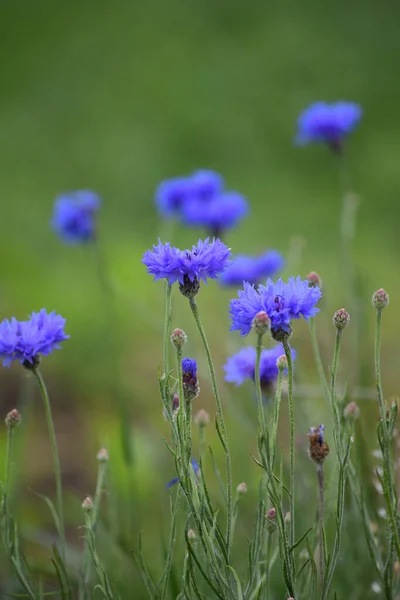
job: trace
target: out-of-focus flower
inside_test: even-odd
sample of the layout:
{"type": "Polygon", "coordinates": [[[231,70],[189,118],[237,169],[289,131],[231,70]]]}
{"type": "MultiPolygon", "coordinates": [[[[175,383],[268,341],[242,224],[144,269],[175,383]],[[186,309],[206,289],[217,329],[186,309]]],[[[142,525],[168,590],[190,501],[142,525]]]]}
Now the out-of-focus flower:
{"type": "Polygon", "coordinates": [[[10,320],[5,320],[0,323],[0,356],[3,360],[3,366],[9,366],[13,360],[19,360],[21,364],[25,364],[25,366],[34,365],[40,355],[47,355],[56,349],[60,349],[59,343],[69,338],[64,332],[65,319],[55,313],[54,311],[48,314],[45,308],[37,313],[33,312],[29,319],[25,321],[19,321],[14,318],[10,320]]]}
{"type": "Polygon", "coordinates": [[[65,243],[74,244],[89,242],[94,239],[96,230],[96,218],[101,202],[99,197],[95,192],[82,190],[61,195],[56,199],[51,224],[54,230],[65,243]]]}
{"type": "Polygon", "coordinates": [[[326,143],[334,148],[338,148],[345,137],[352,132],[357,125],[362,115],[362,109],[358,104],[350,102],[343,101],[330,104],[323,102],[317,102],[312,104],[300,114],[297,123],[298,131],[295,139],[296,143],[302,145],[315,142],[321,142],[326,143]]]}
{"type": "Polygon", "coordinates": [[[270,250],[259,256],[239,255],[233,258],[232,262],[220,277],[221,283],[226,286],[240,286],[245,281],[251,284],[256,284],[268,277],[273,277],[277,272],[283,268],[284,264],[284,259],[276,250],[270,250]]]}
{"type": "MultiPolygon", "coordinates": [[[[255,380],[256,350],[254,347],[245,347],[228,359],[224,366],[225,376],[225,380],[238,386],[242,385],[247,379],[255,380]]],[[[281,357],[283,350],[282,345],[276,345],[274,348],[262,350],[260,361],[260,378],[261,386],[266,388],[276,381],[278,374],[277,359],[281,357]]],[[[295,359],[296,353],[292,348],[292,358],[295,359]]]]}
{"type": "Polygon", "coordinates": [[[183,219],[184,223],[194,226],[201,226],[205,228],[212,234],[216,236],[220,235],[226,230],[235,227],[238,223],[248,212],[248,204],[246,199],[240,194],[236,192],[226,192],[217,196],[209,202],[199,201],[195,198],[184,206],[183,213],[183,219]]]}

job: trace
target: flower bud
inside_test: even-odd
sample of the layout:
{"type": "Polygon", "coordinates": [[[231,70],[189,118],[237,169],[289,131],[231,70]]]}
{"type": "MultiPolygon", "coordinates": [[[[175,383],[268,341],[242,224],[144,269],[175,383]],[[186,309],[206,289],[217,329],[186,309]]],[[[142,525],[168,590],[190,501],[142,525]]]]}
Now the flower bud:
{"type": "Polygon", "coordinates": [[[179,396],[178,393],[175,392],[173,396],[172,403],[172,411],[173,413],[177,411],[179,408],[179,404],[180,404],[179,400],[179,396]]]}
{"type": "Polygon", "coordinates": [[[194,418],[194,422],[197,426],[202,428],[208,426],[210,422],[210,418],[208,413],[204,409],[200,409],[197,413],[194,418]]]}
{"type": "Polygon", "coordinates": [[[275,508],[270,508],[266,514],[266,518],[272,520],[276,518],[276,510],[275,508]]]}
{"type": "Polygon", "coordinates": [[[237,492],[239,495],[243,495],[247,493],[247,485],[244,481],[243,483],[240,483],[237,487],[237,492]]]}
{"type": "Polygon", "coordinates": [[[171,338],[170,338],[172,343],[175,347],[180,348],[187,342],[187,336],[185,332],[181,329],[177,328],[173,330],[171,334],[171,338]]]}
{"type": "Polygon", "coordinates": [[[188,539],[191,541],[195,540],[198,537],[193,529],[189,529],[191,530],[188,530],[188,539]]]}
{"type": "Polygon", "coordinates": [[[327,444],[324,439],[324,425],[320,425],[317,427],[311,427],[308,434],[309,440],[309,456],[315,463],[320,464],[325,460],[329,453],[329,448],[327,444]]]}
{"type": "Polygon", "coordinates": [[[96,457],[99,462],[108,462],[109,460],[109,456],[108,452],[106,448],[103,448],[99,450],[96,457]]]}
{"type": "Polygon", "coordinates": [[[288,364],[286,355],[282,355],[277,359],[276,364],[277,368],[281,371],[285,370],[288,368],[288,364]]]}
{"type": "Polygon", "coordinates": [[[90,497],[86,497],[83,502],[82,505],[82,509],[87,513],[91,513],[93,510],[93,503],[90,497]]]}
{"type": "Polygon", "coordinates": [[[342,308],[335,312],[333,319],[333,323],[337,330],[342,330],[349,324],[350,320],[350,316],[346,309],[342,308]]]}
{"type": "Polygon", "coordinates": [[[276,512],[275,508],[270,508],[272,509],[269,509],[265,516],[266,516],[267,521],[266,526],[269,533],[271,534],[275,531],[277,526],[276,521],[276,512]]]}
{"type": "Polygon", "coordinates": [[[387,306],[389,302],[389,296],[386,291],[382,288],[380,288],[373,294],[372,301],[373,306],[378,310],[381,310],[387,306]]]}
{"type": "Polygon", "coordinates": [[[197,378],[197,364],[196,360],[185,357],[182,361],[182,367],[183,387],[184,399],[186,402],[190,402],[196,398],[199,394],[200,389],[199,384],[197,378]]]}
{"type": "Polygon", "coordinates": [[[291,521],[291,514],[292,513],[288,512],[284,515],[284,520],[286,523],[290,523],[291,521]]]}
{"type": "Polygon", "coordinates": [[[322,281],[319,275],[314,270],[307,275],[306,280],[307,280],[310,287],[321,287],[322,285],[322,281]]]}
{"type": "Polygon", "coordinates": [[[196,276],[193,280],[190,280],[187,274],[185,274],[183,279],[183,283],[179,283],[179,289],[182,295],[190,299],[195,297],[198,293],[200,289],[200,283],[196,276]]]}
{"type": "Polygon", "coordinates": [[[275,329],[271,329],[271,337],[276,341],[280,343],[282,343],[287,342],[290,338],[292,334],[292,328],[288,325],[288,330],[282,329],[284,328],[275,329]]]}
{"type": "Polygon", "coordinates": [[[349,420],[353,420],[354,421],[358,419],[360,413],[360,409],[358,405],[354,402],[350,402],[344,409],[344,417],[349,420]]]}
{"type": "Polygon", "coordinates": [[[270,324],[270,320],[268,316],[265,311],[259,311],[255,316],[252,323],[252,326],[254,330],[257,334],[262,336],[263,335],[269,330],[270,324]]]}
{"type": "Polygon", "coordinates": [[[5,422],[9,430],[13,429],[19,425],[21,421],[21,417],[19,412],[17,409],[13,409],[6,415],[5,422]]]}

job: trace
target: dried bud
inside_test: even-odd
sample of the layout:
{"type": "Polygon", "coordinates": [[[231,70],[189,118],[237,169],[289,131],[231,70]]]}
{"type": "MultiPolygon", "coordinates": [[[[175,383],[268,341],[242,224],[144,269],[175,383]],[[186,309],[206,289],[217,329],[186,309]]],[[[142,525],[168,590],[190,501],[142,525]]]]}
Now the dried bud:
{"type": "Polygon", "coordinates": [[[173,396],[172,403],[172,411],[175,412],[179,409],[179,397],[178,393],[175,392],[173,396]]]}
{"type": "Polygon", "coordinates": [[[252,323],[252,326],[254,330],[257,334],[262,336],[263,335],[269,330],[270,326],[270,320],[268,316],[265,311],[259,311],[255,316],[252,323]]]}
{"type": "Polygon", "coordinates": [[[327,444],[324,439],[324,425],[320,425],[317,427],[311,427],[308,434],[309,440],[309,455],[312,460],[318,464],[322,463],[329,454],[329,448],[327,444]]]}
{"type": "Polygon", "coordinates": [[[170,338],[172,343],[175,347],[180,348],[187,342],[187,336],[185,332],[181,329],[177,328],[173,330],[171,334],[171,338],[170,338]]]}
{"type": "Polygon", "coordinates": [[[93,509],[93,503],[90,497],[86,497],[83,502],[82,505],[82,509],[87,513],[91,513],[93,509]]]}
{"type": "Polygon", "coordinates": [[[189,529],[191,530],[188,530],[188,539],[191,541],[196,539],[197,537],[197,536],[194,530],[193,529],[189,529]]]}
{"type": "Polygon", "coordinates": [[[322,285],[322,281],[320,277],[316,272],[313,271],[308,274],[306,278],[310,287],[321,287],[322,285]]]}
{"type": "Polygon", "coordinates": [[[108,462],[109,460],[109,454],[106,448],[103,448],[99,450],[96,457],[99,462],[108,462]]]}
{"type": "Polygon", "coordinates": [[[335,327],[339,330],[342,330],[349,324],[350,320],[350,316],[346,309],[342,308],[335,312],[333,319],[333,323],[335,327]]]}
{"type": "Polygon", "coordinates": [[[237,487],[237,492],[239,495],[243,495],[247,493],[247,484],[243,482],[244,483],[240,483],[237,487]]]}
{"type": "Polygon", "coordinates": [[[353,420],[354,421],[358,419],[360,413],[360,409],[358,405],[354,402],[350,402],[345,408],[343,413],[345,418],[349,420],[353,420]]]}
{"type": "Polygon", "coordinates": [[[200,409],[197,413],[194,418],[194,423],[199,427],[204,427],[208,426],[210,422],[210,418],[208,413],[204,409],[200,409]]]}
{"type": "Polygon", "coordinates": [[[285,370],[288,368],[288,364],[286,355],[283,355],[279,357],[276,362],[276,365],[279,370],[285,370]]]}
{"type": "Polygon", "coordinates": [[[380,288],[373,294],[372,301],[373,306],[378,310],[381,310],[387,306],[389,302],[389,296],[386,291],[382,288],[380,288]]]}
{"type": "Polygon", "coordinates": [[[19,425],[21,421],[21,417],[19,411],[16,409],[11,410],[6,416],[5,421],[6,424],[9,429],[13,429],[19,425]]]}

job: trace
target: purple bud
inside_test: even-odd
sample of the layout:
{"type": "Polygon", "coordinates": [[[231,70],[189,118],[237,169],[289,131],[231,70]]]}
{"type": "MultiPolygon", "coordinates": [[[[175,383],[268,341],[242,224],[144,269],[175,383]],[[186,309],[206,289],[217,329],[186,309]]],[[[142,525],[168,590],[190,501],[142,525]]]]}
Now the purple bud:
{"type": "Polygon", "coordinates": [[[306,278],[308,282],[310,287],[317,287],[321,288],[322,286],[322,281],[319,275],[315,271],[311,271],[307,276],[306,278]]]}
{"type": "Polygon", "coordinates": [[[262,336],[269,330],[270,326],[270,320],[268,316],[265,311],[259,311],[255,316],[252,323],[252,327],[257,334],[262,336]]]}
{"type": "Polygon", "coordinates": [[[210,419],[209,414],[204,409],[200,409],[194,418],[194,423],[199,427],[205,427],[209,425],[210,419]]]}
{"type": "Polygon", "coordinates": [[[240,483],[237,487],[237,492],[239,495],[243,495],[247,493],[247,485],[244,481],[243,483],[240,483]]]}
{"type": "Polygon", "coordinates": [[[185,332],[181,329],[177,328],[172,331],[171,337],[171,341],[174,346],[178,348],[181,348],[187,341],[187,336],[185,332]]]}
{"type": "Polygon", "coordinates": [[[335,312],[333,319],[333,323],[337,330],[343,330],[349,323],[351,319],[349,314],[346,309],[342,308],[335,312]]]}
{"type": "Polygon", "coordinates": [[[13,429],[19,425],[21,421],[21,417],[19,411],[16,409],[11,410],[6,416],[5,421],[6,424],[9,429],[13,429]]]}
{"type": "Polygon", "coordinates": [[[350,402],[344,409],[344,417],[349,420],[354,420],[354,421],[358,419],[360,413],[360,409],[358,405],[354,402],[350,402]]]}
{"type": "Polygon", "coordinates": [[[277,367],[280,371],[285,370],[288,368],[288,364],[286,355],[282,355],[277,359],[276,364],[277,367]]]}
{"type": "Polygon", "coordinates": [[[106,448],[101,448],[103,449],[100,449],[96,456],[97,460],[100,462],[108,462],[109,460],[109,454],[106,448]]]}
{"type": "Polygon", "coordinates": [[[387,306],[389,302],[389,296],[386,291],[382,288],[380,288],[373,294],[372,301],[373,306],[378,310],[381,310],[387,306]]]}
{"type": "Polygon", "coordinates": [[[82,509],[87,513],[91,513],[93,510],[93,503],[90,497],[86,497],[83,502],[82,505],[82,509]]]}

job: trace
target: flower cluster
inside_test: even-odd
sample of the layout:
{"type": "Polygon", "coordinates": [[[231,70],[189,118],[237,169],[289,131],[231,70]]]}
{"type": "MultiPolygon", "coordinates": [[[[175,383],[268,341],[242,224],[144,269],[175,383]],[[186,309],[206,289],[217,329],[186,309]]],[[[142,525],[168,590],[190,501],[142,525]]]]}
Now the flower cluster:
{"type": "Polygon", "coordinates": [[[321,292],[318,286],[311,287],[307,281],[303,281],[300,277],[290,277],[287,284],[280,279],[275,283],[269,278],[264,286],[260,285],[257,289],[249,283],[244,283],[243,290],[238,291],[238,298],[230,301],[231,330],[239,330],[242,335],[246,335],[250,332],[254,318],[258,312],[265,311],[271,322],[271,332],[274,338],[281,332],[291,334],[291,320],[303,317],[307,320],[315,315],[320,310],[315,306],[321,296],[321,292]]]}
{"type": "Polygon", "coordinates": [[[268,277],[272,277],[284,267],[284,260],[280,253],[274,250],[270,250],[259,256],[238,255],[233,259],[231,264],[224,272],[220,278],[221,283],[226,286],[240,286],[245,281],[252,284],[256,284],[268,277]]]}
{"type": "Polygon", "coordinates": [[[53,217],[51,223],[53,229],[65,243],[76,244],[92,241],[94,238],[96,230],[96,216],[101,203],[98,195],[90,191],[77,191],[72,193],[62,195],[57,198],[54,205],[53,217]]]}
{"type": "Polygon", "coordinates": [[[181,292],[185,293],[184,285],[192,289],[197,293],[199,281],[207,282],[207,278],[214,279],[228,266],[231,250],[217,238],[210,241],[208,237],[204,241],[200,240],[191,250],[181,250],[167,243],[163,244],[160,240],[152,249],[145,252],[142,261],[147,267],[148,273],[154,276],[155,280],[166,278],[170,284],[178,281],[181,286],[181,292]]]}
{"type": "Polygon", "coordinates": [[[247,214],[248,208],[247,200],[240,193],[229,191],[225,191],[223,178],[219,174],[209,170],[200,170],[187,177],[174,178],[163,181],[156,190],[155,201],[161,215],[166,218],[178,217],[187,225],[204,227],[213,235],[218,236],[223,231],[233,227],[247,214]]]}
{"type": "MultiPolygon", "coordinates": [[[[225,380],[239,386],[243,384],[248,379],[255,380],[256,350],[254,347],[245,347],[235,354],[228,358],[224,366],[225,376],[225,380]]],[[[274,383],[278,376],[278,371],[277,360],[285,353],[281,345],[276,345],[274,348],[262,350],[260,361],[260,382],[262,388],[267,389],[274,383]]],[[[295,359],[296,353],[292,348],[292,358],[295,359]]]]}
{"type": "Polygon", "coordinates": [[[299,117],[297,122],[298,130],[295,140],[298,144],[302,145],[314,142],[322,142],[328,144],[335,149],[339,148],[342,141],[355,128],[362,116],[362,110],[359,105],[351,102],[344,102],[342,101],[330,104],[323,102],[318,102],[314,103],[304,110],[299,117]]]}
{"type": "Polygon", "coordinates": [[[34,366],[40,354],[41,355],[48,355],[55,349],[60,349],[60,343],[70,337],[64,333],[65,319],[55,313],[54,311],[49,314],[44,308],[40,312],[32,314],[28,320],[24,321],[19,321],[14,318],[10,320],[5,320],[0,323],[0,356],[3,360],[3,366],[9,366],[13,360],[18,360],[26,366],[34,366]]]}

